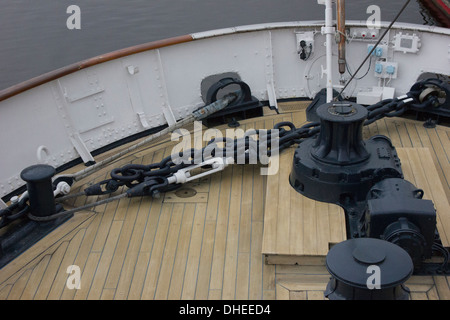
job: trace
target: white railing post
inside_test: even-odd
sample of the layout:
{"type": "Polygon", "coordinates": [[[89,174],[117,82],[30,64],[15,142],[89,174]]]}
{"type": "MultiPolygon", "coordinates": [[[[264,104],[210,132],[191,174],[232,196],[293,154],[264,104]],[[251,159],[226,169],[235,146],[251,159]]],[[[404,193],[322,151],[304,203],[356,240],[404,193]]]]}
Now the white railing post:
{"type": "Polygon", "coordinates": [[[327,88],[327,103],[333,101],[333,93],[332,70],[332,42],[334,38],[335,30],[333,26],[333,21],[332,4],[333,0],[318,0],[318,4],[322,4],[325,5],[325,26],[321,30],[322,34],[326,35],[326,71],[323,72],[326,73],[327,77],[326,90],[327,88]]]}

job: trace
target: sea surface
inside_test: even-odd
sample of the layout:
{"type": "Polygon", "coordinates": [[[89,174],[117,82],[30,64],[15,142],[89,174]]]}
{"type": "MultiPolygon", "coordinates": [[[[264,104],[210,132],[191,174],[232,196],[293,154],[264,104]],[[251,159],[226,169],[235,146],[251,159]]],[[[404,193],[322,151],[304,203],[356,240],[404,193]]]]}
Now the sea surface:
{"type": "MultiPolygon", "coordinates": [[[[234,26],[273,22],[324,20],[324,6],[318,4],[316,0],[119,0],[1,0],[0,7],[0,90],[42,74],[85,59],[116,50],[147,42],[190,33],[234,26]],[[68,29],[67,22],[75,12],[67,10],[72,4],[80,8],[80,29],[68,29]]],[[[346,0],[346,18],[350,20],[366,20],[371,14],[366,11],[371,4],[381,7],[381,21],[391,21],[407,0],[346,0]]],[[[432,25],[436,24],[417,0],[412,0],[397,21],[432,25]]]]}

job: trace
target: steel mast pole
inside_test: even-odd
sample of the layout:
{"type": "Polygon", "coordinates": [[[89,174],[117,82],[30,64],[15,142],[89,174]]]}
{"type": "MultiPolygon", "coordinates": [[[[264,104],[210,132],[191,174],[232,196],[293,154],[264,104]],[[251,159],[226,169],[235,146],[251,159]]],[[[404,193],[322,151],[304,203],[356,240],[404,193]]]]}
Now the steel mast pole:
{"type": "Polygon", "coordinates": [[[335,30],[333,26],[332,0],[318,0],[318,4],[325,4],[325,26],[321,30],[322,34],[326,35],[326,70],[325,72],[327,76],[326,90],[327,94],[327,103],[333,101],[333,94],[332,71],[332,44],[334,36],[335,30]]]}

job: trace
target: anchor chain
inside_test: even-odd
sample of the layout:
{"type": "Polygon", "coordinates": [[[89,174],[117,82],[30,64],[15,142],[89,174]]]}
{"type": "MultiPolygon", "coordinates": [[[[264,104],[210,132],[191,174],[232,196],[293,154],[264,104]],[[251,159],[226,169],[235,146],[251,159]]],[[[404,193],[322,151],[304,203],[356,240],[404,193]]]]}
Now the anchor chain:
{"type": "Polygon", "coordinates": [[[209,159],[230,159],[225,163],[249,164],[253,158],[260,162],[260,147],[266,148],[268,158],[276,151],[280,152],[288,147],[316,134],[318,130],[319,123],[309,123],[297,129],[292,122],[282,122],[277,124],[270,130],[254,130],[246,133],[245,137],[232,140],[226,138],[214,139],[208,142],[205,148],[199,149],[193,149],[174,155],[168,156],[159,162],[148,165],[128,164],[122,167],[113,169],[110,174],[111,178],[100,182],[85,189],[85,195],[101,195],[113,193],[123,186],[128,187],[127,193],[129,197],[149,195],[157,198],[161,193],[174,190],[180,187],[181,183],[174,183],[178,180],[171,178],[178,172],[184,169],[199,168],[210,169],[209,159]],[[278,147],[272,145],[272,136],[276,130],[278,137],[278,147]],[[183,159],[182,163],[177,163],[172,159],[183,159]],[[218,143],[225,143],[223,148],[218,147],[218,143]],[[264,139],[259,139],[262,132],[264,132],[264,139]],[[252,139],[253,134],[257,136],[257,140],[252,139]]]}
{"type": "MultiPolygon", "coordinates": [[[[252,130],[246,133],[244,137],[232,140],[227,138],[213,139],[202,149],[192,149],[178,154],[178,159],[185,159],[180,163],[173,162],[173,155],[163,159],[159,162],[147,165],[129,164],[122,167],[113,169],[110,174],[111,178],[90,186],[80,193],[58,197],[54,200],[60,202],[82,195],[88,196],[112,194],[125,185],[128,189],[123,194],[106,199],[78,208],[72,209],[64,212],[71,213],[97,206],[102,201],[111,201],[125,197],[151,196],[157,198],[162,193],[178,189],[182,184],[178,181],[194,179],[190,176],[190,170],[194,168],[202,168],[208,170],[212,166],[207,162],[213,159],[222,159],[221,170],[230,163],[247,164],[253,159],[260,161],[260,148],[265,148],[267,157],[280,152],[291,146],[316,135],[320,132],[320,122],[310,122],[298,128],[291,122],[285,121],[276,124],[271,130],[252,130]],[[224,143],[224,148],[218,148],[218,143],[224,143]],[[253,140],[252,136],[258,136],[257,140],[253,140]],[[265,136],[261,140],[261,135],[264,131],[265,136]],[[272,145],[272,141],[276,141],[276,145],[272,145]],[[180,172],[186,176],[184,178],[180,172]]],[[[392,99],[387,99],[367,107],[368,115],[363,125],[368,125],[385,117],[392,117],[401,116],[411,107],[425,109],[431,107],[436,108],[436,97],[431,95],[425,99],[421,95],[423,88],[416,85],[406,95],[392,99]]],[[[4,209],[0,210],[0,228],[5,226],[29,213],[30,208],[27,202],[27,196],[23,198],[4,209]]],[[[219,170],[210,170],[211,174],[219,170]]],[[[64,214],[60,212],[54,218],[64,214]]],[[[52,219],[52,216],[45,219],[52,219]]],[[[217,162],[212,164],[217,166],[217,162]]]]}
{"type": "MultiPolygon", "coordinates": [[[[247,133],[245,137],[231,140],[224,138],[211,140],[206,147],[198,150],[193,148],[185,153],[180,153],[179,156],[191,159],[180,164],[173,163],[173,154],[157,163],[146,165],[129,164],[111,171],[111,178],[100,182],[84,190],[87,195],[101,195],[116,192],[120,186],[128,186],[127,193],[129,197],[149,195],[157,198],[161,193],[178,189],[182,184],[173,183],[174,179],[169,180],[179,171],[194,166],[201,159],[200,165],[211,158],[233,158],[232,163],[248,164],[252,158],[260,162],[260,141],[266,142],[263,146],[268,149],[267,156],[271,156],[275,152],[281,152],[292,145],[301,143],[305,139],[312,137],[320,132],[320,122],[314,122],[308,123],[298,128],[291,122],[285,121],[276,124],[272,129],[266,131],[267,136],[262,141],[260,137],[262,130],[254,130],[247,133]],[[271,145],[272,137],[277,132],[277,147],[271,145]],[[224,148],[216,147],[219,142],[226,143],[224,148]],[[259,139],[253,140],[252,135],[256,135],[259,139]],[[210,154],[210,158],[204,158],[205,154],[210,154]]],[[[387,99],[368,107],[368,117],[363,125],[368,125],[382,118],[402,115],[407,109],[409,104],[413,103],[414,99],[407,95],[394,99],[387,99]]]]}

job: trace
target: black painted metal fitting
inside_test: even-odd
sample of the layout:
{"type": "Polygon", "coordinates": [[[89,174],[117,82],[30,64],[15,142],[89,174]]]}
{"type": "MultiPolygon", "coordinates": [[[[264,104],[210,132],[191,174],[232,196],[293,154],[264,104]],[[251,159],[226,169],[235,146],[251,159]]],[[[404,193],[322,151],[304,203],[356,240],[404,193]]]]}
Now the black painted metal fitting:
{"type": "Polygon", "coordinates": [[[403,177],[399,160],[395,150],[390,141],[387,137],[379,135],[364,141],[362,137],[362,128],[367,115],[367,109],[355,103],[342,101],[324,104],[317,109],[317,114],[320,119],[320,133],[317,137],[308,139],[301,143],[295,151],[291,173],[289,179],[291,185],[300,193],[315,200],[343,205],[347,203],[354,203],[365,200],[370,189],[376,182],[388,177],[403,177]]]}
{"type": "Polygon", "coordinates": [[[391,179],[386,179],[374,185],[368,194],[364,220],[364,230],[368,237],[380,238],[396,244],[403,248],[410,254],[415,266],[419,266],[423,260],[431,258],[432,254],[432,246],[434,242],[436,226],[436,211],[432,201],[422,198],[424,194],[423,190],[419,189],[407,180],[393,178],[391,179]]]}
{"type": "Polygon", "coordinates": [[[367,160],[369,156],[362,138],[362,127],[368,113],[366,109],[360,105],[349,102],[334,102],[320,106],[317,110],[317,114],[320,120],[320,133],[315,143],[311,149],[311,155],[320,162],[341,165],[348,165],[358,163],[367,160]]]}
{"type": "Polygon", "coordinates": [[[325,297],[331,300],[409,300],[409,290],[404,284],[413,273],[413,263],[408,253],[398,246],[389,242],[383,240],[370,238],[359,238],[347,240],[332,247],[326,258],[326,266],[331,276],[325,292],[325,297]]]}
{"type": "Polygon", "coordinates": [[[31,214],[38,217],[43,217],[50,216],[56,213],[55,203],[53,190],[52,179],[56,171],[52,166],[41,164],[28,167],[21,172],[21,177],[27,184],[27,189],[29,198],[30,210],[31,214]]]}

